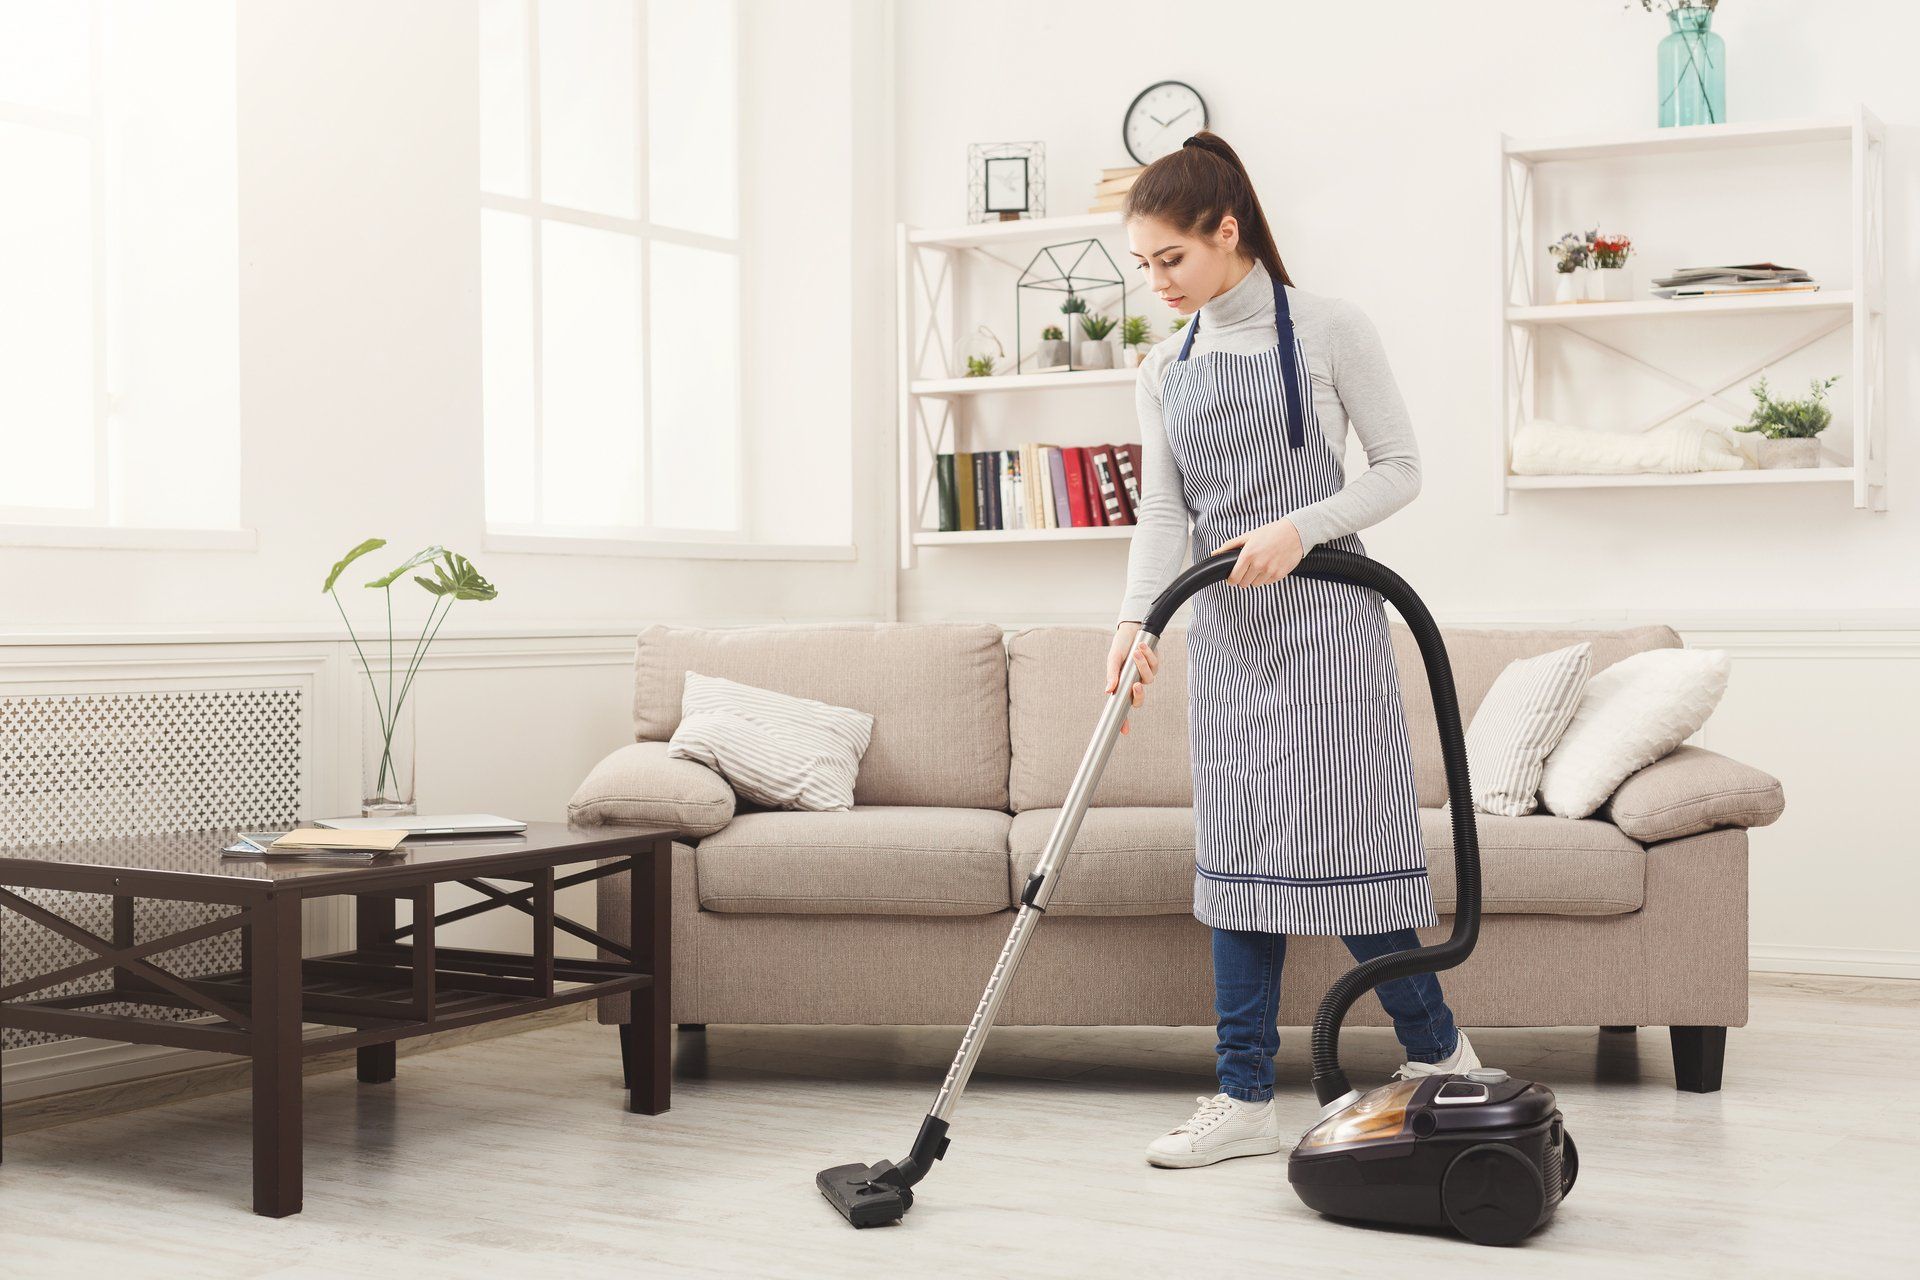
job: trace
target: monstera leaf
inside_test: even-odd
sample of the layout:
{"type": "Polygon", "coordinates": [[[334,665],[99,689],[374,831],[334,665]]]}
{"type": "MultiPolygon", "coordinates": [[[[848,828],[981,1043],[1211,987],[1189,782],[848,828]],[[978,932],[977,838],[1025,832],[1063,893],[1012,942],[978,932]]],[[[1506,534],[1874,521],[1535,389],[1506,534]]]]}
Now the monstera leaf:
{"type": "Polygon", "coordinates": [[[323,593],[331,591],[344,569],[355,560],[372,551],[386,545],[386,539],[376,537],[365,540],[334,565],[323,586],[323,593]]]}
{"type": "Polygon", "coordinates": [[[372,588],[387,588],[409,571],[445,553],[445,548],[435,545],[423,549],[381,579],[369,582],[365,586],[372,588]]]}
{"type": "Polygon", "coordinates": [[[434,563],[433,570],[437,581],[430,581],[418,575],[413,580],[435,596],[451,596],[457,600],[487,601],[496,598],[497,590],[465,558],[450,552],[444,552],[445,565],[434,563]]]}

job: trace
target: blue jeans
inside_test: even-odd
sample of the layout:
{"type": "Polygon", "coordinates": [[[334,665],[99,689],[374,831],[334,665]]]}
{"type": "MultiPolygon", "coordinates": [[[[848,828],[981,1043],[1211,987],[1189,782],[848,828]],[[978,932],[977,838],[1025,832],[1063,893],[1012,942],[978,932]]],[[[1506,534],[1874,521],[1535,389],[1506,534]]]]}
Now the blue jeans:
{"type": "MultiPolygon", "coordinates": [[[[1273,1096],[1274,1058],[1278,1048],[1277,1010],[1286,939],[1284,934],[1213,928],[1212,945],[1218,1022],[1217,1073],[1221,1091],[1238,1100],[1259,1102],[1273,1096]]],[[[1384,982],[1375,989],[1410,1060],[1427,1063],[1441,1062],[1457,1048],[1458,1032],[1435,975],[1428,973],[1384,982]]],[[[1357,962],[1420,946],[1416,933],[1411,928],[1380,934],[1347,936],[1342,939],[1357,962]]]]}

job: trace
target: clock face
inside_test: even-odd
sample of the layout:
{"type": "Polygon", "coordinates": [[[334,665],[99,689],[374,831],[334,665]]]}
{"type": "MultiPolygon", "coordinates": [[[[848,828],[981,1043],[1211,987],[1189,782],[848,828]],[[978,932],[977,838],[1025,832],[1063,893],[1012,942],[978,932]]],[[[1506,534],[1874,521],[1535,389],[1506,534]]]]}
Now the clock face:
{"type": "Polygon", "coordinates": [[[1180,147],[1186,138],[1207,125],[1205,104],[1196,90],[1183,82],[1168,80],[1150,86],[1138,95],[1128,109],[1123,124],[1123,138],[1128,151],[1135,161],[1144,165],[1180,147]]]}

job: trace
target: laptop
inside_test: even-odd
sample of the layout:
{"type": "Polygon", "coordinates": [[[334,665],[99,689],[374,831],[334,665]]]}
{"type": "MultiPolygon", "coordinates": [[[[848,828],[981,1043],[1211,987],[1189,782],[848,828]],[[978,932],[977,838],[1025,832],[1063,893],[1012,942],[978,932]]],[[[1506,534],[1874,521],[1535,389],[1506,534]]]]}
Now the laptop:
{"type": "Polygon", "coordinates": [[[315,820],[313,826],[338,830],[403,830],[412,835],[448,835],[523,832],[528,823],[491,814],[455,814],[451,815],[416,815],[377,817],[347,817],[315,820]]]}

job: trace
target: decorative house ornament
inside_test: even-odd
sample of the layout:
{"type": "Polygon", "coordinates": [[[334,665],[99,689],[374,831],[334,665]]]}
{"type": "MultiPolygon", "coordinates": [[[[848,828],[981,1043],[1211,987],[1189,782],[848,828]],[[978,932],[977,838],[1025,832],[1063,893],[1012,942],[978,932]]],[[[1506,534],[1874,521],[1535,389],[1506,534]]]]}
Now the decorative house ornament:
{"type": "Polygon", "coordinates": [[[1057,323],[1050,314],[1045,323],[1066,329],[1070,345],[1068,368],[1112,368],[1112,352],[1105,339],[1116,322],[1124,326],[1126,315],[1126,278],[1100,239],[1090,238],[1046,246],[1038,250],[1016,282],[1016,372],[1024,371],[1025,348],[1021,337],[1023,303],[1034,298],[1051,300],[1059,296],[1058,310],[1064,314],[1057,323]],[[1119,319],[1092,313],[1087,294],[1102,294],[1111,289],[1119,289],[1119,319]],[[1105,355],[1092,362],[1081,359],[1089,339],[1103,347],[1105,355]]]}

